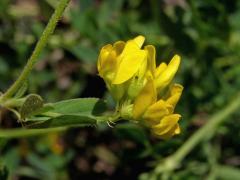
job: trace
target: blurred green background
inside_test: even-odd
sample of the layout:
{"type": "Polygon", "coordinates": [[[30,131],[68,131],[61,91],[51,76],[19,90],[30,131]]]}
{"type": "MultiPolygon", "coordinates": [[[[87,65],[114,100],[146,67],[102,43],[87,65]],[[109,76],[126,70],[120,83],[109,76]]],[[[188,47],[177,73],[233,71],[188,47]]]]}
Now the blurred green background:
{"type": "MultiPolygon", "coordinates": [[[[97,97],[106,99],[110,109],[115,107],[106,89],[103,80],[97,75],[96,66],[97,57],[100,49],[103,45],[120,40],[127,40],[140,34],[146,36],[146,44],[151,44],[156,47],[158,64],[162,61],[168,62],[175,53],[181,54],[182,60],[181,67],[175,79],[185,87],[183,95],[175,111],[182,114],[181,124],[182,130],[181,134],[167,141],[162,141],[151,136],[147,130],[133,124],[121,123],[112,128],[105,125],[99,127],[75,128],[62,133],[55,133],[34,137],[18,139],[0,139],[0,172],[2,179],[7,170],[10,175],[9,179],[81,179],[145,179],[143,173],[150,173],[161,159],[175,152],[195,131],[206,123],[210,115],[219,112],[231,100],[240,89],[240,1],[234,0],[148,0],[72,0],[49,43],[42,53],[39,62],[29,78],[29,93],[38,93],[48,102],[54,102],[65,99],[80,97],[97,97]]],[[[58,0],[0,0],[0,90],[4,91],[17,77],[25,64],[50,17],[58,0]]],[[[238,112],[218,128],[213,137],[202,142],[183,160],[183,166],[172,175],[170,179],[240,179],[240,119],[240,113],[238,112]],[[219,172],[213,175],[213,168],[221,165],[219,172]]],[[[11,128],[19,126],[11,113],[2,111],[0,119],[0,128],[11,128]]]]}

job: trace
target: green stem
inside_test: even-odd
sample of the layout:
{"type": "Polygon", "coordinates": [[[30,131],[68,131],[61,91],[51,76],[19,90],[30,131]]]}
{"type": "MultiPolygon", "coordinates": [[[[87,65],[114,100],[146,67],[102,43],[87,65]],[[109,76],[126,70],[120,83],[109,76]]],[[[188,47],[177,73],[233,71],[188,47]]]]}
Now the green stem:
{"type": "Polygon", "coordinates": [[[8,99],[5,101],[4,101],[2,105],[5,107],[11,108],[20,107],[21,107],[24,102],[26,98],[21,98],[17,99],[13,98],[14,99],[8,99]]]}
{"type": "Polygon", "coordinates": [[[59,127],[55,128],[39,129],[23,129],[25,128],[13,129],[9,130],[3,129],[0,130],[0,138],[17,138],[22,137],[33,136],[49,133],[62,131],[67,130],[67,127],[59,127]]]}
{"type": "Polygon", "coordinates": [[[233,113],[239,109],[240,105],[240,94],[238,94],[231,103],[226,106],[227,107],[222,110],[220,110],[220,112],[212,116],[205,125],[190,137],[174,154],[167,158],[165,162],[165,166],[169,166],[164,168],[162,163],[160,164],[156,167],[155,172],[161,172],[167,169],[171,171],[175,169],[179,164],[192,149],[205,138],[209,138],[209,136],[213,135],[215,130],[221,122],[222,122],[233,113]]]}
{"type": "Polygon", "coordinates": [[[43,48],[45,47],[50,36],[53,32],[57,24],[70,0],[60,0],[60,1],[54,12],[49,21],[45,29],[42,34],[42,35],[37,43],[35,48],[27,63],[22,72],[18,78],[7,91],[3,94],[2,99],[3,100],[4,100],[11,97],[20,87],[25,80],[26,80],[34,66],[37,61],[40,54],[43,48]]]}

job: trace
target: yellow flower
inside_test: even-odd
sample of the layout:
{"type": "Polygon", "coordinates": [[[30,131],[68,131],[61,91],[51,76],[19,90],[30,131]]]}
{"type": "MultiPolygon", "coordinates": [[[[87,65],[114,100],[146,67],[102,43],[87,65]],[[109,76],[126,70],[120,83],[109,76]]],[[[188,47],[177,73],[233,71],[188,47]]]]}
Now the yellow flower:
{"type": "Polygon", "coordinates": [[[104,80],[109,90],[113,97],[118,103],[117,110],[122,118],[129,120],[143,120],[144,124],[150,127],[152,133],[157,136],[164,139],[169,138],[176,134],[180,134],[180,129],[178,122],[181,116],[178,114],[174,114],[174,110],[176,105],[179,100],[182,93],[183,87],[178,84],[170,85],[180,65],[180,56],[176,55],[173,57],[169,64],[162,63],[156,68],[156,51],[154,46],[148,45],[141,49],[145,39],[142,35],[137,37],[126,42],[120,41],[117,42],[112,45],[108,44],[101,49],[97,64],[99,74],[104,80]]]}
{"type": "Polygon", "coordinates": [[[174,114],[174,109],[181,96],[183,88],[181,85],[177,84],[172,85],[169,89],[166,95],[164,90],[171,82],[174,76],[178,69],[180,62],[180,57],[177,55],[174,56],[168,65],[162,62],[156,69],[156,65],[152,62],[155,62],[155,50],[153,46],[148,48],[148,53],[149,61],[151,66],[153,77],[150,77],[145,85],[142,89],[137,97],[135,98],[133,106],[133,118],[136,120],[143,119],[146,124],[151,128],[152,133],[159,137],[164,139],[169,138],[176,134],[180,134],[180,128],[178,122],[181,116],[178,114],[174,114]]]}
{"type": "Polygon", "coordinates": [[[142,35],[135,38],[126,42],[120,41],[117,42],[112,45],[108,44],[101,49],[100,54],[98,59],[98,63],[97,68],[98,66],[99,75],[104,79],[106,83],[108,88],[115,99],[117,100],[121,99],[124,94],[128,84],[123,84],[127,81],[132,78],[138,73],[140,77],[144,76],[147,65],[146,58],[147,60],[147,51],[141,49],[145,39],[142,35]]]}
{"type": "Polygon", "coordinates": [[[180,134],[180,128],[178,122],[181,116],[178,114],[170,114],[172,115],[165,116],[161,119],[160,123],[152,127],[152,131],[154,134],[154,135],[158,136],[163,139],[167,139],[173,136],[173,135],[180,134]]]}
{"type": "Polygon", "coordinates": [[[157,97],[156,88],[153,80],[149,80],[138,96],[135,100],[133,107],[133,118],[137,120],[139,119],[143,119],[146,124],[151,128],[152,133],[163,139],[169,138],[176,134],[180,134],[180,129],[178,124],[178,120],[182,117],[178,114],[172,114],[174,113],[174,109],[176,105],[180,98],[183,88],[180,84],[175,84],[170,88],[168,96],[166,98],[158,99],[157,97]]]}

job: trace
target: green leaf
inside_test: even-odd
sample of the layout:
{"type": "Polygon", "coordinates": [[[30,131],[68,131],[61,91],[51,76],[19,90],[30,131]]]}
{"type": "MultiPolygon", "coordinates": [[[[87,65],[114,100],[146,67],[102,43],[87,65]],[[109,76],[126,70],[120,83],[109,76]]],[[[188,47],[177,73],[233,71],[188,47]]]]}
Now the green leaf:
{"type": "Polygon", "coordinates": [[[54,108],[51,103],[47,103],[49,104],[45,104],[40,108],[33,113],[31,114],[33,115],[37,115],[41,114],[54,110],[54,108]]]}
{"type": "Polygon", "coordinates": [[[86,116],[76,115],[62,115],[57,117],[44,121],[45,122],[36,123],[29,125],[29,127],[34,128],[53,128],[58,127],[75,126],[86,126],[95,125],[97,121],[94,119],[86,116]]]}
{"type": "Polygon", "coordinates": [[[105,111],[106,109],[106,105],[104,101],[100,100],[97,98],[81,98],[77,99],[73,99],[62,101],[52,104],[54,110],[50,112],[53,112],[67,115],[80,115],[78,114],[85,115],[99,115],[105,111]]]}
{"type": "Polygon", "coordinates": [[[28,128],[51,128],[60,127],[85,126],[96,125],[97,123],[97,119],[101,117],[96,117],[96,115],[99,115],[106,110],[106,106],[105,102],[100,100],[96,98],[80,98],[78,99],[74,99],[62,101],[56,103],[50,104],[45,104],[46,108],[43,107],[36,111],[39,112],[43,112],[45,109],[45,113],[41,114],[45,116],[39,116],[27,118],[25,122],[28,128]]]}
{"type": "Polygon", "coordinates": [[[26,119],[26,117],[28,117],[32,115],[37,111],[43,107],[43,100],[39,95],[35,94],[31,94],[29,95],[28,95],[25,101],[20,109],[21,120],[22,119],[26,119]]]}

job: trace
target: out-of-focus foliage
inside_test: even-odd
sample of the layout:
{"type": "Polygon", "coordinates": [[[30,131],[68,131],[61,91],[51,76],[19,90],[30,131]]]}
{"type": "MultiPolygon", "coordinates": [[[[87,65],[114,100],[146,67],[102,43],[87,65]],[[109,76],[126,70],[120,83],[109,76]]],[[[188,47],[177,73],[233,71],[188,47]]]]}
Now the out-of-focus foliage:
{"type": "MultiPolygon", "coordinates": [[[[94,179],[115,179],[130,178],[135,179],[142,173],[151,171],[159,161],[157,161],[176,151],[194,131],[204,125],[210,114],[217,112],[226,105],[229,100],[234,99],[234,94],[240,90],[240,2],[236,0],[187,0],[151,0],[147,1],[141,0],[73,0],[41,56],[41,60],[37,65],[28,82],[30,88],[29,93],[39,93],[47,100],[53,102],[75,97],[95,97],[106,98],[110,109],[114,104],[106,92],[103,81],[96,74],[96,63],[99,50],[103,45],[122,39],[127,40],[139,34],[145,35],[148,44],[154,44],[157,48],[157,58],[159,62],[169,59],[176,53],[180,54],[183,58],[180,70],[175,81],[184,85],[184,92],[176,111],[183,115],[180,123],[183,129],[181,135],[167,141],[161,141],[153,137],[144,129],[135,125],[123,123],[113,128],[102,126],[97,130],[93,127],[81,129],[76,128],[60,134],[55,133],[39,137],[16,139],[0,139],[0,179],[9,174],[11,178],[18,177],[29,177],[37,179],[94,179]]],[[[25,63],[56,5],[57,0],[2,0],[0,4],[0,90],[4,91],[18,75],[25,63]]],[[[184,166],[173,175],[171,179],[200,179],[204,178],[233,179],[240,179],[240,150],[240,130],[240,116],[239,112],[219,128],[212,139],[208,139],[191,152],[183,164],[184,166]]],[[[7,110],[0,114],[0,127],[12,127],[20,126],[7,110]]],[[[144,174],[140,177],[144,179],[144,174]]]]}

